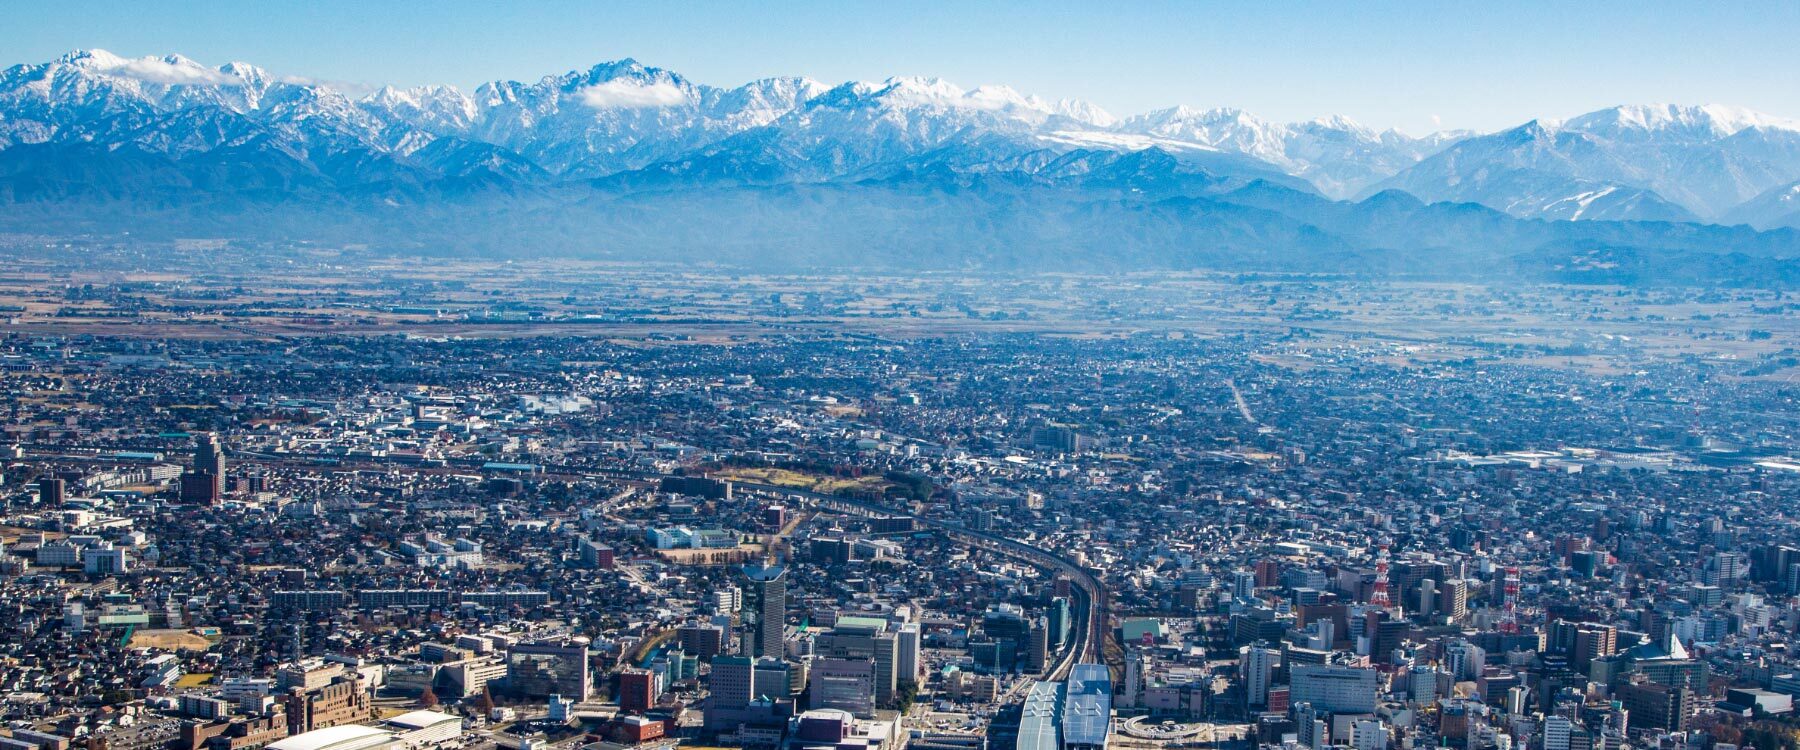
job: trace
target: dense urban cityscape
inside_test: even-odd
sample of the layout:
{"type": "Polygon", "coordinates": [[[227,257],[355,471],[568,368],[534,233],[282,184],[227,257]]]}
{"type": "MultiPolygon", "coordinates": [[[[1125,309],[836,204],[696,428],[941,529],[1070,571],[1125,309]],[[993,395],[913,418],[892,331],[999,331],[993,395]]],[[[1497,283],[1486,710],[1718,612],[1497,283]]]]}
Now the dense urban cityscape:
{"type": "Polygon", "coordinates": [[[1285,0],[878,2],[632,0],[197,2],[7,3],[0,33],[0,750],[1800,750],[1800,85],[1800,0],[1596,3],[1285,0]]]}
{"type": "Polygon", "coordinates": [[[130,246],[82,247],[79,265],[19,242],[0,277],[1,428],[0,750],[368,750],[707,747],[867,750],[1137,750],[1168,749],[1769,750],[1800,747],[1800,505],[1800,298],[1782,291],[1408,283],[1274,274],[774,276],[648,266],[455,262],[422,279],[409,263],[304,249],[174,248],[175,271],[148,272],[130,246]]]}

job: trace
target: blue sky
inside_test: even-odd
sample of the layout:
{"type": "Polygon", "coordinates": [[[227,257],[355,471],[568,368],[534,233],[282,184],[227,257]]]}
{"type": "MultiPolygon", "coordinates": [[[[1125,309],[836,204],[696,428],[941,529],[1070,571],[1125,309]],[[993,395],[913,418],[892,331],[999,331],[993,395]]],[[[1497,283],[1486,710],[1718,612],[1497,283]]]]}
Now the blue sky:
{"type": "Polygon", "coordinates": [[[440,2],[158,3],[91,1],[79,3],[17,3],[6,9],[0,35],[0,64],[43,61],[73,49],[98,47],[131,56],[178,52],[211,65],[241,59],[283,74],[374,84],[451,83],[465,88],[496,78],[527,80],[628,56],[707,84],[729,85],[773,75],[806,75],[829,83],[903,75],[937,76],[968,86],[996,82],[1048,98],[1085,98],[1121,116],[1175,104],[1240,107],[1270,119],[1292,120],[1332,114],[1416,133],[1442,128],[1498,129],[1536,117],[1559,118],[1619,103],[1727,103],[1800,119],[1800,2],[1266,2],[944,3],[865,2],[715,3],[440,2]]]}

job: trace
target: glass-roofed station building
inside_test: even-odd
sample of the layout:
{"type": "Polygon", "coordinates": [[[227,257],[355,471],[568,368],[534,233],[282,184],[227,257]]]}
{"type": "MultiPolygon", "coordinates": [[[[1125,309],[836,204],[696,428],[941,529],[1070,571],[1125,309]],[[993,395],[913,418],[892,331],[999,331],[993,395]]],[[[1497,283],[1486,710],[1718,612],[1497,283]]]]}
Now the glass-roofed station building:
{"type": "Polygon", "coordinates": [[[1068,682],[1040,681],[1031,687],[1023,704],[1016,746],[1017,750],[1104,750],[1107,746],[1112,705],[1110,673],[1104,665],[1084,664],[1073,667],[1068,682]]]}
{"type": "Polygon", "coordinates": [[[1062,750],[1104,750],[1107,746],[1112,705],[1112,690],[1110,674],[1104,665],[1080,664],[1073,667],[1063,691],[1064,696],[1061,714],[1062,750]]]}
{"type": "Polygon", "coordinates": [[[1031,687],[1023,704],[1016,746],[1016,750],[1060,750],[1060,728],[1059,719],[1062,682],[1038,681],[1031,687]]]}

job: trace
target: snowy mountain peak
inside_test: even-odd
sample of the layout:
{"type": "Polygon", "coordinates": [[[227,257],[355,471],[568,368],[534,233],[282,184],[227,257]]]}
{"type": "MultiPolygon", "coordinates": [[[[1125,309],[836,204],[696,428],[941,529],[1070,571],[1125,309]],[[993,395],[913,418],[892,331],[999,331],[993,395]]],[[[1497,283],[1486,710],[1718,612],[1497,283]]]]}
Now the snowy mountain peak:
{"type": "Polygon", "coordinates": [[[1526,142],[1545,139],[1550,137],[1556,129],[1557,123],[1553,122],[1548,123],[1538,119],[1533,119],[1521,125],[1496,135],[1508,138],[1515,141],[1526,142]]]}
{"type": "MultiPolygon", "coordinates": [[[[1800,179],[1800,123],[1739,107],[1653,104],[1610,107],[1562,121],[1534,121],[1493,135],[1468,138],[1382,183],[1428,199],[1479,203],[1525,217],[1694,221],[1720,219],[1770,189],[1800,179]]],[[[1772,221],[1757,214],[1754,221],[1772,221]]]]}
{"type": "Polygon", "coordinates": [[[1008,123],[1007,128],[1038,128],[1057,120],[1090,128],[1110,128],[1117,124],[1116,118],[1090,103],[1072,100],[1051,103],[1037,96],[1024,94],[1009,86],[988,84],[968,90],[940,78],[913,76],[891,77],[879,83],[850,82],[827,89],[819,85],[820,91],[801,100],[802,110],[876,113],[900,119],[939,118],[968,125],[978,121],[991,124],[1008,123]]]}
{"type": "Polygon", "coordinates": [[[959,86],[939,78],[931,77],[906,76],[888,78],[872,96],[898,105],[931,105],[950,106],[965,96],[966,92],[959,86]]]}
{"type": "Polygon", "coordinates": [[[103,49],[95,48],[74,50],[58,58],[55,62],[70,65],[100,70],[108,70],[122,66],[127,63],[127,59],[103,49]]]}
{"type": "Polygon", "coordinates": [[[1237,110],[1225,108],[1202,109],[1184,105],[1178,105],[1173,107],[1156,110],[1127,119],[1128,126],[1141,130],[1163,129],[1170,130],[1188,126],[1206,126],[1232,119],[1242,113],[1237,110]]]}
{"type": "Polygon", "coordinates": [[[241,61],[232,61],[221,66],[217,69],[223,73],[233,76],[243,81],[248,85],[259,86],[266,86],[274,79],[262,68],[241,61]]]}
{"type": "Polygon", "coordinates": [[[1103,129],[1112,129],[1120,123],[1120,119],[1104,109],[1087,101],[1072,99],[1062,99],[1053,104],[1053,112],[1067,118],[1103,129]]]}
{"type": "Polygon", "coordinates": [[[572,72],[565,77],[565,83],[582,83],[591,84],[619,80],[627,80],[642,83],[664,83],[680,87],[692,86],[687,80],[678,74],[666,69],[645,65],[632,58],[625,58],[617,61],[599,63],[584,72],[572,72]]]}
{"type": "MultiPolygon", "coordinates": [[[[1373,130],[1346,116],[1340,115],[1329,115],[1310,119],[1306,124],[1318,128],[1355,133],[1371,136],[1377,134],[1373,130]]],[[[1399,134],[1398,130],[1390,130],[1385,132],[1399,134]]]]}
{"type": "MultiPolygon", "coordinates": [[[[275,75],[241,62],[213,69],[179,55],[132,59],[93,49],[68,54],[57,71],[38,65],[0,84],[0,100],[30,101],[44,112],[0,121],[0,145],[55,137],[102,138],[103,117],[124,108],[144,107],[168,117],[206,106],[242,115],[298,144],[330,143],[340,149],[346,137],[370,149],[410,155],[449,135],[503,149],[552,174],[600,176],[683,157],[757,129],[762,132],[737,148],[780,148],[822,159],[826,169],[847,169],[975,141],[1009,156],[1032,150],[1215,152],[1243,155],[1314,182],[1329,195],[1341,196],[1412,164],[1428,148],[1406,139],[1375,140],[1354,129],[1348,138],[1326,132],[1344,125],[1336,119],[1290,126],[1267,123],[1241,110],[1180,107],[1122,121],[1088,101],[1051,101],[999,84],[967,89],[937,77],[896,76],[877,83],[851,82],[832,87],[806,78],[769,78],[726,89],[695,83],[671,71],[624,58],[528,82],[502,81],[481,85],[471,97],[451,87],[383,88],[348,95],[329,85],[275,75]]],[[[155,134],[157,144],[187,143],[189,133],[155,134]]]]}
{"type": "Polygon", "coordinates": [[[473,100],[454,87],[439,85],[432,85],[401,89],[386,85],[362,98],[358,103],[366,108],[372,108],[385,111],[398,115],[408,115],[431,119],[440,124],[454,123],[464,128],[479,116],[479,110],[473,100]]]}
{"type": "Polygon", "coordinates": [[[1718,138],[1733,135],[1748,128],[1800,131],[1800,122],[1744,108],[1717,104],[1695,105],[1652,104],[1616,106],[1572,118],[1555,126],[1559,130],[1619,135],[1630,132],[1678,135],[1706,138],[1718,138]]]}
{"type": "Polygon", "coordinates": [[[101,49],[73,51],[60,59],[66,64],[96,74],[132,80],[147,84],[169,86],[237,85],[243,81],[218,69],[210,68],[183,56],[173,54],[160,57],[148,56],[132,59],[125,58],[101,49]]]}

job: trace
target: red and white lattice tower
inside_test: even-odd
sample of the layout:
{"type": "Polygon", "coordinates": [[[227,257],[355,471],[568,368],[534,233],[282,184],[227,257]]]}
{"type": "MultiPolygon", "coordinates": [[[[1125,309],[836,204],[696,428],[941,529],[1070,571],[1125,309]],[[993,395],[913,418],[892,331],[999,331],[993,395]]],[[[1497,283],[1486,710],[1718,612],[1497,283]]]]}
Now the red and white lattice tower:
{"type": "Polygon", "coordinates": [[[1384,609],[1392,609],[1392,604],[1389,589],[1388,545],[1382,544],[1379,548],[1375,571],[1375,577],[1372,594],[1369,601],[1371,605],[1384,609]]]}
{"type": "Polygon", "coordinates": [[[1518,633],[1517,607],[1519,592],[1519,570],[1516,566],[1505,568],[1504,588],[1503,613],[1500,625],[1500,631],[1508,633],[1518,633]]]}

